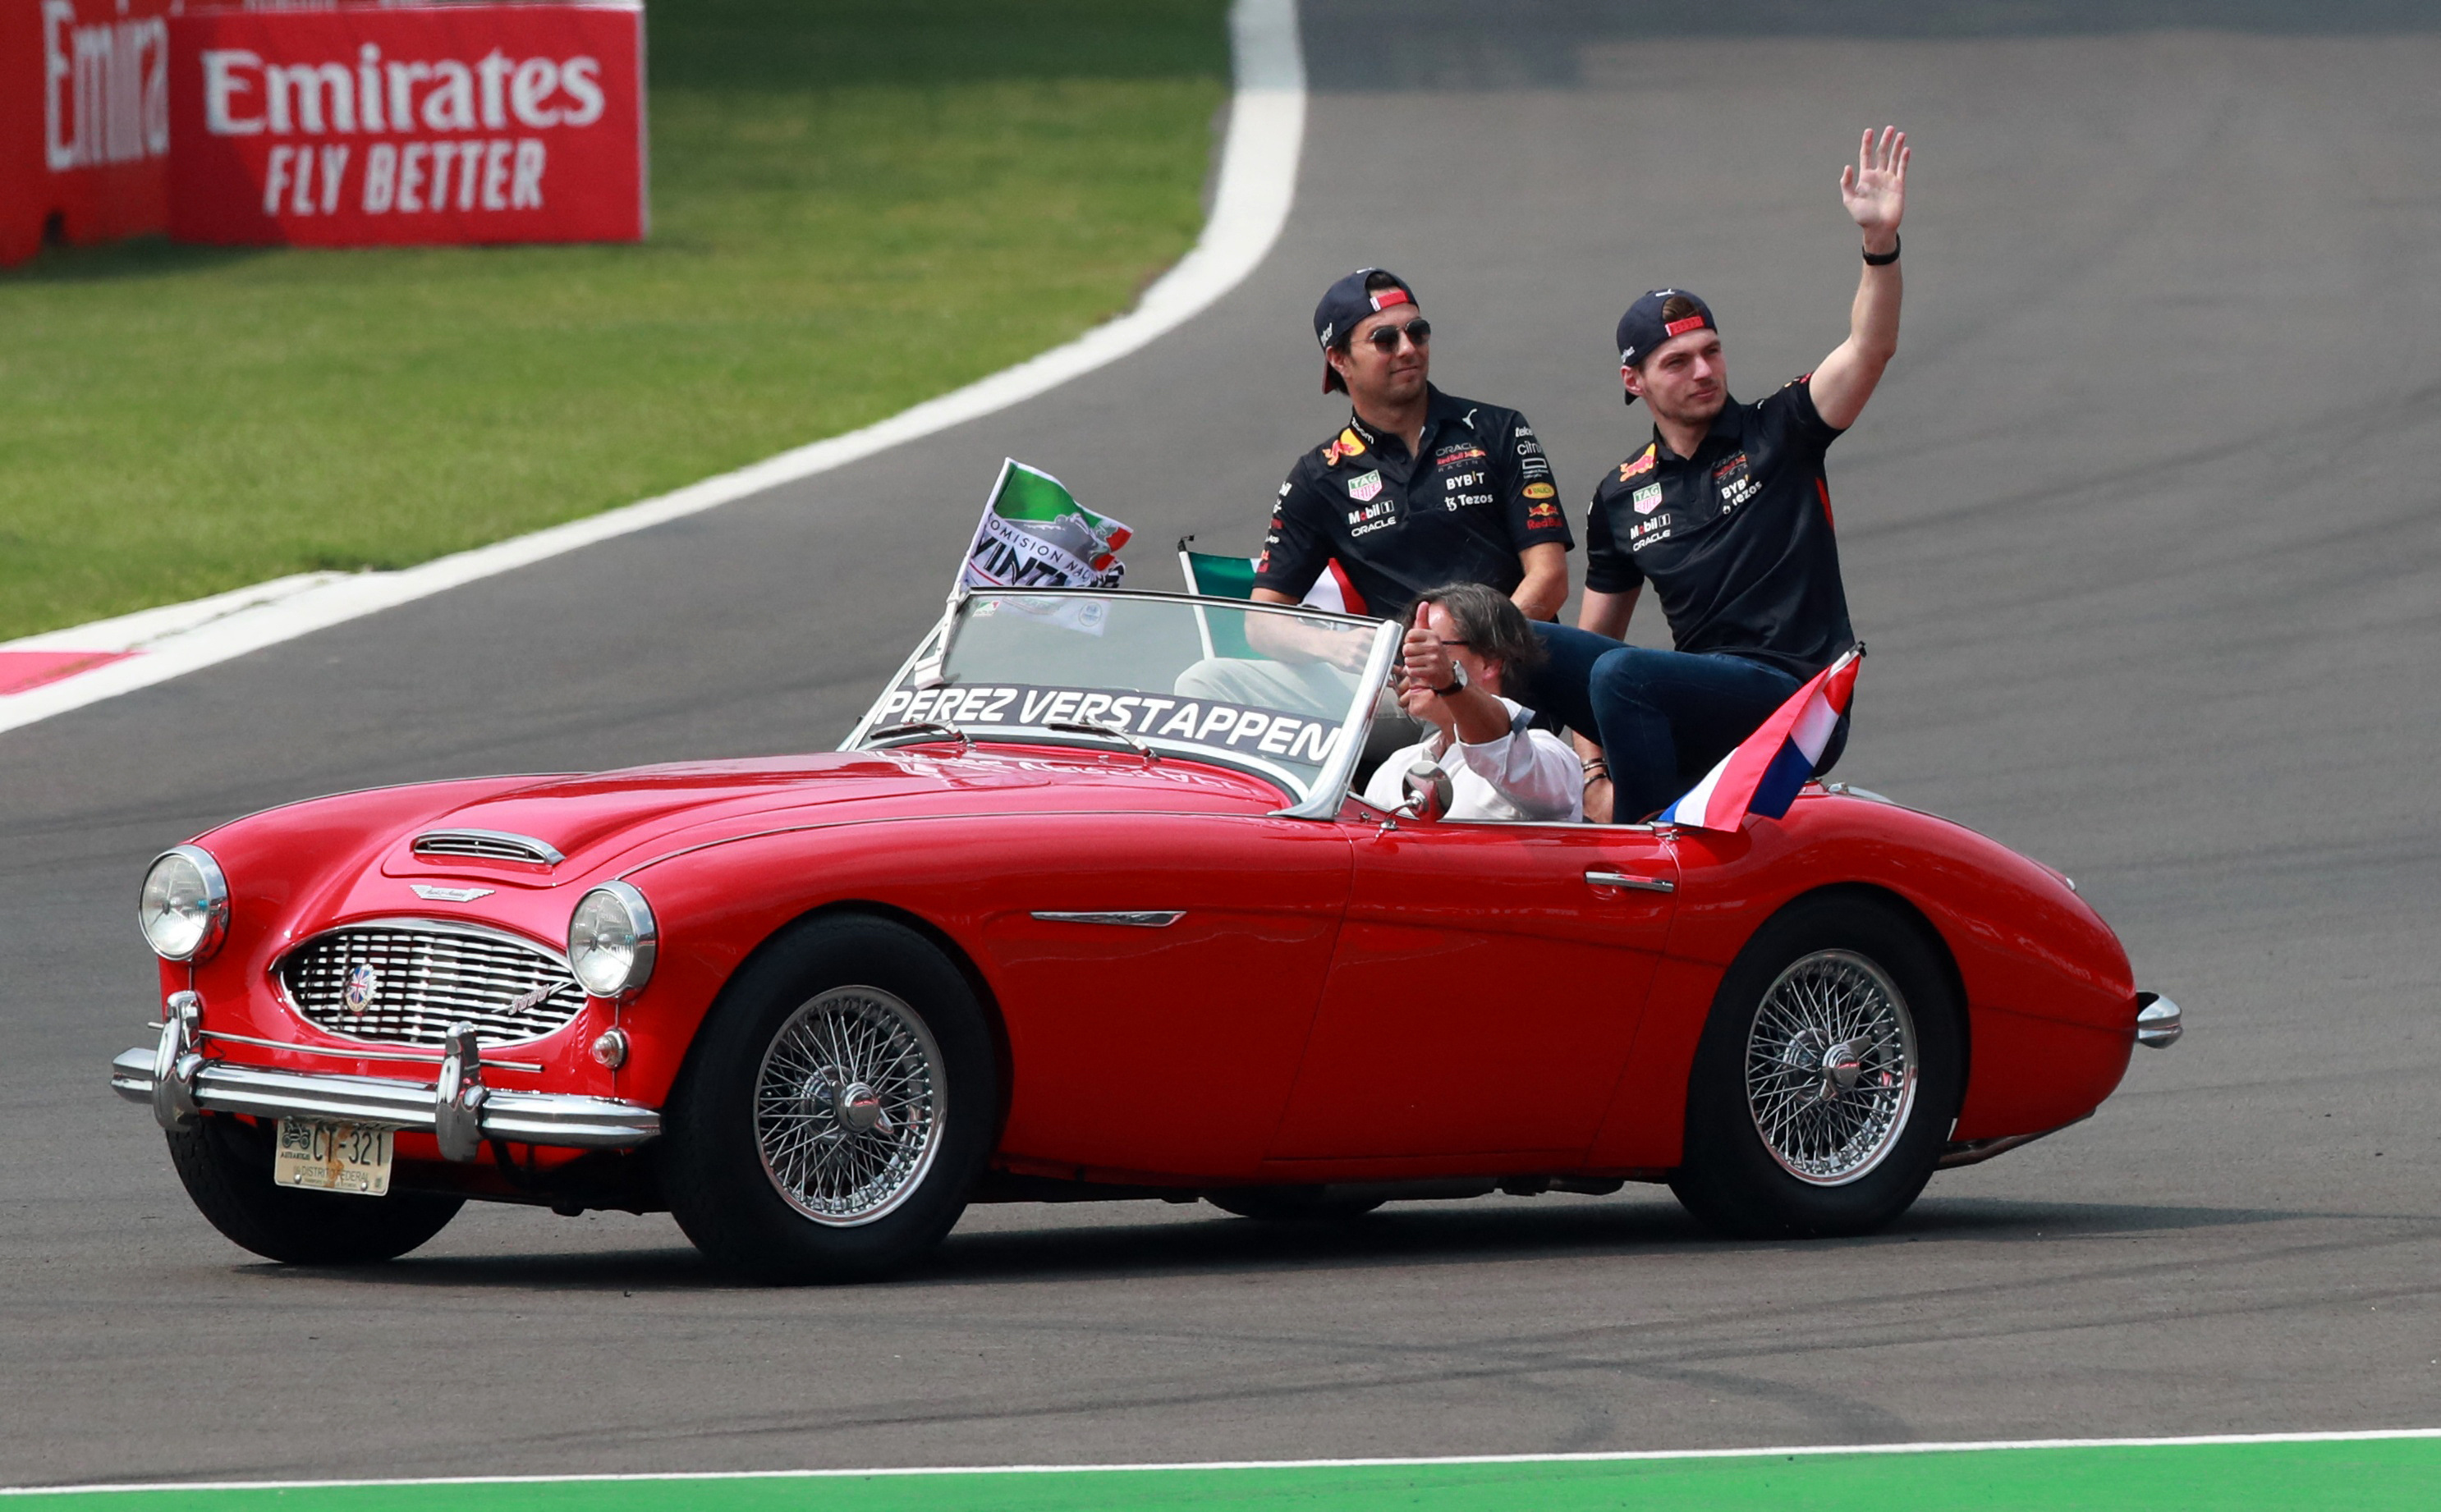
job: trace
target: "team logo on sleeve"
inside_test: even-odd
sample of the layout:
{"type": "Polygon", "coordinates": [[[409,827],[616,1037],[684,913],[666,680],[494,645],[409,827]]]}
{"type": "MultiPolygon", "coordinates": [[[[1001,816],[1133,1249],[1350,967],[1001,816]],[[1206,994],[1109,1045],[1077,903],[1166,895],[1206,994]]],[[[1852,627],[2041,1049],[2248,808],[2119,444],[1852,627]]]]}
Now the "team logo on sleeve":
{"type": "Polygon", "coordinates": [[[1548,500],[1556,497],[1556,488],[1548,482],[1535,482],[1528,485],[1522,491],[1525,497],[1535,500],[1548,500]]]}
{"type": "Polygon", "coordinates": [[[1366,449],[1365,442],[1350,428],[1346,428],[1324,449],[1323,459],[1326,466],[1334,465],[1344,459],[1362,455],[1366,449]]]}
{"type": "Polygon", "coordinates": [[[1528,510],[1528,524],[1529,529],[1542,529],[1554,528],[1561,524],[1562,513],[1557,502],[1539,502],[1529,506],[1528,510]]]}
{"type": "Polygon", "coordinates": [[[1654,446],[1650,444],[1636,457],[1620,464],[1618,474],[1620,482],[1625,482],[1653,469],[1655,464],[1655,454],[1654,446]]]}
{"type": "Polygon", "coordinates": [[[1378,469],[1347,479],[1347,490],[1349,496],[1361,502],[1369,501],[1382,492],[1383,484],[1381,473],[1378,469]]]}

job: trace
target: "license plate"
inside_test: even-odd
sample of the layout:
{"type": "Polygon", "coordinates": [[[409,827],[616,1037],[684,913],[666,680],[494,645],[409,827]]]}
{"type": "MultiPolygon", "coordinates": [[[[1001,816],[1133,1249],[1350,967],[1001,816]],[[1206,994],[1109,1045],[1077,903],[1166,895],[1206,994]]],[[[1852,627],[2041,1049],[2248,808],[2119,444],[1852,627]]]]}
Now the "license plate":
{"type": "Polygon", "coordinates": [[[392,1161],[394,1129],[388,1126],[322,1120],[288,1118],[280,1121],[273,1174],[276,1185],[379,1197],[389,1192],[392,1161]]]}

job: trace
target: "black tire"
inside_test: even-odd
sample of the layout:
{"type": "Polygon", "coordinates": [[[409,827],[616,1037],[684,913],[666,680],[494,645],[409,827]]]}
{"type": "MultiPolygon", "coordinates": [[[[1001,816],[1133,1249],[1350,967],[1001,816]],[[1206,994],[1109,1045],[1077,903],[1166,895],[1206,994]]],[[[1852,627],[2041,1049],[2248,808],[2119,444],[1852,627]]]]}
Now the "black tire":
{"type": "Polygon", "coordinates": [[[999,1091],[994,1044],[981,1005],[964,976],[932,944],[901,925],[866,916],[836,915],[796,925],[750,961],[722,992],[695,1044],[674,1096],[664,1155],[665,1194],[684,1233],[715,1265],[755,1281],[777,1285],[855,1282],[885,1276],[933,1248],[956,1221],[997,1138],[999,1091]]]}
{"type": "Polygon", "coordinates": [[[281,1263],[313,1266],[361,1266],[387,1262],[418,1248],[443,1229],[464,1203],[461,1197],[394,1191],[378,1197],[298,1190],[273,1185],[274,1131],[226,1116],[204,1116],[192,1129],[166,1136],[173,1165],[199,1212],[226,1238],[252,1252],[281,1263]]]}
{"type": "Polygon", "coordinates": [[[1347,1221],[1361,1217],[1383,1205],[1383,1198],[1352,1194],[1329,1186],[1275,1186],[1212,1189],[1203,1194],[1205,1199],[1223,1211],[1249,1219],[1283,1222],[1315,1222],[1347,1221]]]}
{"type": "Polygon", "coordinates": [[[1671,1178],[1672,1189],[1693,1216],[1723,1234],[1750,1238],[1854,1235],[1885,1227],[1912,1204],[1939,1162],[1962,1095],[1965,1059],[1960,1003],[1924,927],[1890,906],[1852,894],[1831,893],[1799,900],[1764,924],[1736,958],[1718,990],[1691,1071],[1683,1162],[1671,1178]],[[1875,1024],[1877,1029],[1817,1032],[1817,1022],[1875,1024]]]}

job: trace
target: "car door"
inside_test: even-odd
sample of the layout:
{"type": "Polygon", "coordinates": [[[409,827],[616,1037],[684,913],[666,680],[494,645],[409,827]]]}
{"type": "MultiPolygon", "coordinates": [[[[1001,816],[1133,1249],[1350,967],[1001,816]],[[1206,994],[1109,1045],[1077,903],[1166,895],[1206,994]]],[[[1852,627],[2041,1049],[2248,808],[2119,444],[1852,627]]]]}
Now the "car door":
{"type": "Polygon", "coordinates": [[[1025,859],[981,922],[985,966],[1002,999],[1013,1073],[1003,1155],[1033,1174],[1247,1177],[1255,1173],[1284,1108],[1329,963],[1349,882],[1348,843],[1335,825],[1258,816],[1118,813],[1065,815],[1011,831],[1025,859]]]}
{"type": "Polygon", "coordinates": [[[1670,841],[1651,829],[1575,824],[1426,823],[1371,816],[1344,821],[1354,854],[1349,907],[1286,1115],[1272,1147],[1273,1161],[1514,1154],[1523,1167],[1578,1159],[1591,1143],[1623,1068],[1671,920],[1676,866],[1670,841]]]}

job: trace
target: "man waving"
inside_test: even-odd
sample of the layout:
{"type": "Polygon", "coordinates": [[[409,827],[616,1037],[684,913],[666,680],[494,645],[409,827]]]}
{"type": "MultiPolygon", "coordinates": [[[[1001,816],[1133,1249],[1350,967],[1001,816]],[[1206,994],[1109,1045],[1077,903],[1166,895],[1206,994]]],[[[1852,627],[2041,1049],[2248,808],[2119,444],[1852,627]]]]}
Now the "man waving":
{"type": "MultiPolygon", "coordinates": [[[[1847,338],[1817,367],[1756,404],[1740,404],[1727,393],[1722,339],[1710,307],[1686,289],[1654,289],[1634,301],[1617,327],[1625,403],[1644,402],[1653,415],[1652,440],[1602,477],[1588,517],[1586,589],[1576,632],[1548,628],[1551,662],[1537,681],[1538,702],[1599,743],[1603,760],[1589,761],[1588,816],[1632,820],[1663,807],[1751,731],[1804,681],[1853,645],[1824,465],[1828,445],[1856,420],[1896,351],[1902,286],[1898,262],[1908,150],[1902,132],[1865,133],[1858,161],[1841,172],[1842,200],[1863,234],[1863,269],[1847,338]],[[1619,644],[1646,583],[1658,596],[1675,644],[1668,653],[1619,644]]],[[[1845,742],[1842,729],[1823,765],[1845,742]]]]}

